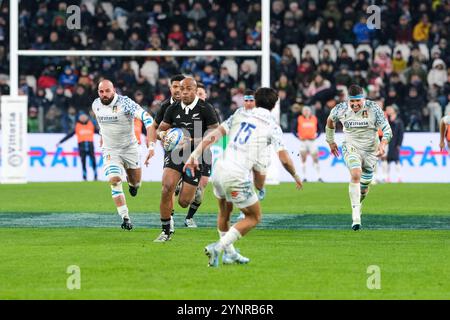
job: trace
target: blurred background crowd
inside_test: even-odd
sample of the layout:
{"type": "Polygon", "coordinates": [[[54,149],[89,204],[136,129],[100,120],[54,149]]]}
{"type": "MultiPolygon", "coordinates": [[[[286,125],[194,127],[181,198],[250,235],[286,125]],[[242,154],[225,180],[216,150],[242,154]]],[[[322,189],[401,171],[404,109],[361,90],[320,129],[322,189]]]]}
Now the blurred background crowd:
{"type": "MultiPolygon", "coordinates": [[[[280,98],[281,124],[284,131],[294,131],[296,118],[304,105],[311,106],[322,127],[331,109],[346,98],[346,88],[353,82],[365,87],[368,98],[378,101],[383,107],[394,106],[405,124],[406,131],[438,131],[438,119],[450,110],[450,0],[402,0],[398,1],[330,0],[273,0],[271,4],[271,84],[278,90],[280,98]],[[370,4],[378,4],[380,11],[380,29],[370,29],[366,23],[371,14],[366,12],[370,4]]],[[[259,50],[261,46],[261,2],[253,0],[228,1],[222,0],[178,0],[170,1],[142,0],[111,0],[107,1],[87,0],[40,0],[19,2],[20,49],[61,50],[259,50]],[[81,29],[69,30],[66,25],[67,9],[71,5],[79,5],[81,10],[81,29]]],[[[160,102],[169,96],[168,79],[176,73],[191,74],[206,87],[210,101],[224,119],[243,104],[243,95],[246,88],[254,89],[260,85],[261,74],[259,57],[51,57],[20,57],[20,93],[29,96],[29,132],[71,132],[79,113],[89,113],[92,100],[97,96],[96,85],[101,78],[112,79],[120,93],[131,97],[152,113],[158,110],[160,102]]],[[[0,95],[9,93],[9,9],[6,0],[0,10],[0,95]]]]}

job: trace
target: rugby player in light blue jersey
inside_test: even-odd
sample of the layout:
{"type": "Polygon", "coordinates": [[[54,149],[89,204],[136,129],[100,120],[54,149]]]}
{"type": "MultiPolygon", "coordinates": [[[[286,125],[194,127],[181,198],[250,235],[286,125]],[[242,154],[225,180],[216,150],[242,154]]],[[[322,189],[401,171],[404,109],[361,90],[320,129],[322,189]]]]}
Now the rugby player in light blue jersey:
{"type": "Polygon", "coordinates": [[[373,177],[373,173],[378,160],[378,156],[383,155],[385,149],[392,137],[392,132],[389,124],[380,106],[374,102],[366,99],[362,88],[356,85],[350,85],[348,95],[348,100],[337,105],[333,108],[327,120],[326,129],[326,140],[330,147],[332,154],[337,157],[339,156],[339,150],[334,138],[335,130],[335,124],[339,121],[343,124],[344,140],[342,146],[342,150],[346,166],[348,167],[351,177],[351,181],[349,185],[349,193],[352,210],[352,229],[356,231],[361,228],[361,203],[368,193],[368,189],[373,177]],[[380,142],[377,132],[379,128],[383,131],[383,136],[380,142]]]}

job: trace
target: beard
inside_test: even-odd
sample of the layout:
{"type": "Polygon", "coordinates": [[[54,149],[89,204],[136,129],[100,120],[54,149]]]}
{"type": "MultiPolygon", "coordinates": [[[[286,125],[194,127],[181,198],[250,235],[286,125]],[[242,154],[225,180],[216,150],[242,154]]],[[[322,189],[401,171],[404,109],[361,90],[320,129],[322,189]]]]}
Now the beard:
{"type": "Polygon", "coordinates": [[[102,98],[100,99],[102,104],[104,105],[108,105],[113,101],[114,97],[114,95],[110,98],[102,98]]]}

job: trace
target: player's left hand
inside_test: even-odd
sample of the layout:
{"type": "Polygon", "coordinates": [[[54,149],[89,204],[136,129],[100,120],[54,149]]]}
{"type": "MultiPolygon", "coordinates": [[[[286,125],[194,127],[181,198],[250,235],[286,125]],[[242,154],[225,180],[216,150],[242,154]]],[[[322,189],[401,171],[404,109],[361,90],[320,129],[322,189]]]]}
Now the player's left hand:
{"type": "Polygon", "coordinates": [[[329,145],[331,152],[335,157],[339,157],[340,155],[339,149],[336,143],[334,142],[332,143],[329,144],[329,145]]]}
{"type": "Polygon", "coordinates": [[[153,149],[149,149],[148,154],[144,163],[146,166],[147,167],[148,167],[150,160],[155,154],[155,150],[153,149]]]}
{"type": "Polygon", "coordinates": [[[385,151],[386,142],[384,140],[382,141],[381,141],[378,147],[377,151],[376,156],[379,157],[384,155],[385,151]]]}
{"type": "Polygon", "coordinates": [[[299,189],[303,189],[303,186],[301,178],[299,176],[295,176],[297,177],[294,177],[296,184],[296,188],[299,189]]]}
{"type": "Polygon", "coordinates": [[[199,169],[199,164],[198,160],[195,159],[191,157],[189,157],[183,168],[183,172],[187,172],[188,169],[192,177],[196,176],[195,175],[195,171],[199,169]]]}

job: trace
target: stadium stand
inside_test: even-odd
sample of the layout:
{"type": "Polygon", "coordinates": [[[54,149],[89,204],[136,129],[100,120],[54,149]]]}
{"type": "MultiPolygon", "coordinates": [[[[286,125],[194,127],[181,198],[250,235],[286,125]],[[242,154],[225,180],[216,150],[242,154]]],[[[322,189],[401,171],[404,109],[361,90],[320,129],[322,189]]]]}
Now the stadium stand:
{"type": "MultiPolygon", "coordinates": [[[[437,120],[450,105],[450,44],[450,0],[427,1],[409,0],[396,1],[332,0],[273,0],[271,4],[271,82],[281,95],[281,124],[284,131],[292,131],[299,112],[298,105],[303,103],[312,107],[322,125],[332,107],[343,98],[347,86],[353,82],[365,86],[368,96],[384,104],[396,104],[408,131],[437,131],[437,120]],[[381,7],[381,29],[367,28],[367,7],[374,2],[381,7]]],[[[107,1],[87,0],[47,1],[21,1],[20,6],[20,49],[47,49],[160,50],[229,49],[251,50],[261,48],[261,3],[255,0],[237,1],[214,0],[190,1],[113,0],[107,1]],[[81,30],[68,31],[65,27],[66,7],[73,4],[81,6],[81,30]]],[[[35,117],[35,109],[43,110],[43,126],[37,126],[33,117],[30,122],[33,131],[56,132],[66,131],[69,126],[61,124],[69,117],[69,108],[73,107],[78,112],[89,112],[90,102],[96,94],[96,84],[101,77],[114,78],[120,92],[132,96],[138,89],[144,93],[143,107],[153,110],[168,95],[167,78],[179,71],[193,75],[207,87],[211,102],[225,118],[232,113],[245,89],[258,87],[261,76],[260,61],[256,58],[141,58],[83,57],[79,58],[57,57],[20,57],[21,93],[29,96],[30,113],[35,117]]],[[[9,16],[7,2],[0,9],[0,94],[8,94],[8,72],[9,16]]]]}

